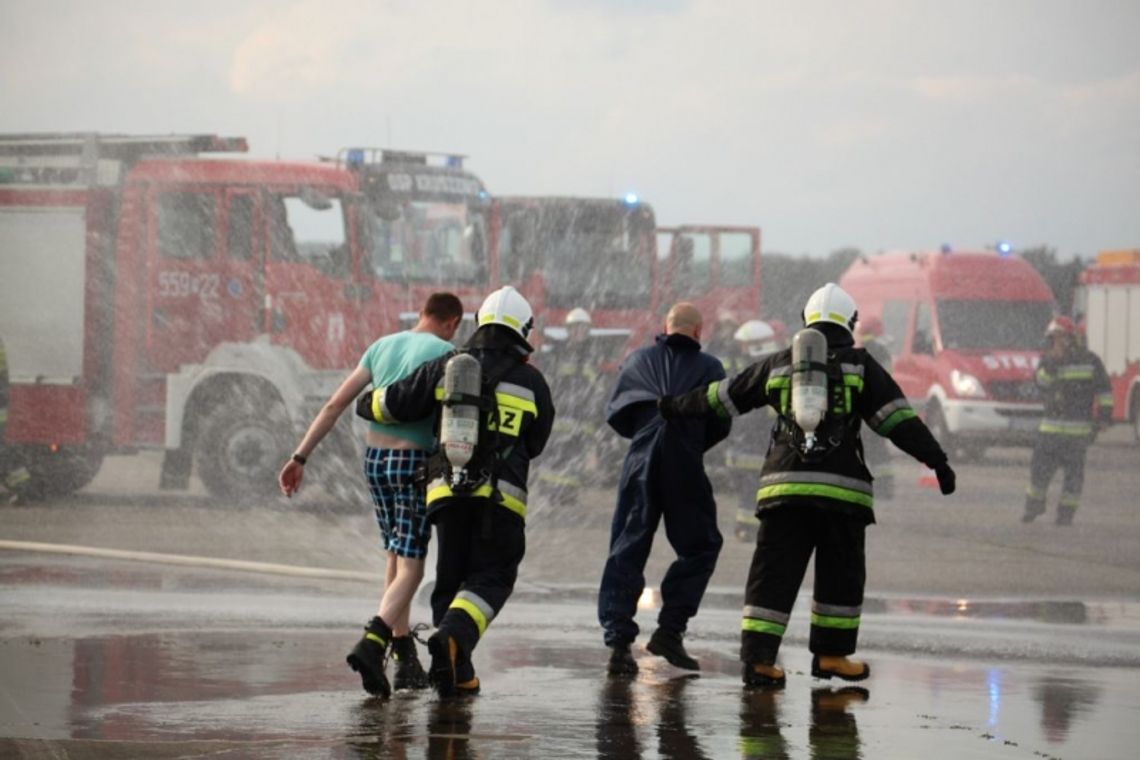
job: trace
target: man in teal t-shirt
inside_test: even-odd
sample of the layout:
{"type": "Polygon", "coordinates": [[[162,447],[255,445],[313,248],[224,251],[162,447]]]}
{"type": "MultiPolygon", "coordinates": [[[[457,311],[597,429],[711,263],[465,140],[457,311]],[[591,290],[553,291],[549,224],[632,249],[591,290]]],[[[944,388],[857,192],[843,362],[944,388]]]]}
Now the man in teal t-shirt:
{"type": "MultiPolygon", "coordinates": [[[[414,482],[416,472],[436,446],[432,419],[401,425],[370,425],[363,465],[387,555],[385,588],[377,614],[365,625],[365,633],[347,658],[348,664],[360,674],[365,691],[386,698],[391,691],[383,668],[390,646],[397,663],[394,688],[427,688],[427,679],[418,658],[410,628],[410,604],[423,577],[430,532],[422,488],[414,482]]],[[[463,316],[462,302],[451,293],[434,293],[428,298],[415,328],[380,338],[366,350],[359,365],[342,383],[314,419],[298,447],[278,476],[283,494],[290,497],[300,486],[306,461],[345,410],[366,387],[382,388],[400,380],[425,362],[455,349],[450,342],[463,316]]]]}

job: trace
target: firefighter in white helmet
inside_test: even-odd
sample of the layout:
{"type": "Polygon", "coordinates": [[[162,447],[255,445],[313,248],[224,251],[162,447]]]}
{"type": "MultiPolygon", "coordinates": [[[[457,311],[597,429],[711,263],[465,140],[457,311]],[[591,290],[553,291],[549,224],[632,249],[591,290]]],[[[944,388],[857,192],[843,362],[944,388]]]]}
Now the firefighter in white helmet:
{"type": "Polygon", "coordinates": [[[455,462],[444,429],[440,435],[440,451],[427,462],[426,504],[429,517],[434,523],[438,540],[436,583],[430,600],[436,632],[427,640],[431,659],[429,679],[441,697],[475,694],[480,687],[471,662],[471,653],[512,592],[525,548],[524,528],[527,511],[527,489],[530,461],[544,451],[556,412],[543,374],[527,362],[533,349],[527,339],[535,321],[528,300],[508,285],[488,295],[476,315],[477,328],[463,350],[423,364],[405,379],[362,396],[357,408],[360,415],[384,423],[432,418],[441,407],[476,407],[477,437],[461,463],[455,462]],[[479,362],[479,393],[436,394],[450,382],[452,368],[461,365],[455,354],[468,354],[479,362]]]}
{"type": "Polygon", "coordinates": [[[1087,450],[1101,428],[1112,424],[1113,398],[1111,384],[1101,359],[1081,344],[1077,325],[1069,317],[1057,316],[1046,327],[1047,346],[1036,371],[1036,381],[1044,403],[1044,417],[1040,423],[1030,465],[1030,481],[1027,491],[1022,522],[1029,523],[1045,511],[1048,485],[1059,468],[1063,473],[1063,482],[1054,523],[1060,526],[1070,526],[1081,499],[1087,450]]]}
{"type": "Polygon", "coordinates": [[[912,409],[891,375],[863,350],[855,348],[851,331],[856,321],[856,304],[846,292],[831,282],[812,293],[803,310],[804,328],[793,339],[793,346],[766,357],[730,379],[658,403],[664,415],[736,416],[764,406],[774,407],[780,419],[758,483],[757,512],[761,524],[747,582],[742,628],[743,681],[747,687],[783,686],[786,677],[775,661],[798,591],[813,552],[816,556],[810,639],[813,676],[857,681],[869,676],[869,665],[847,658],[856,648],[865,579],[864,530],[874,520],[871,476],[862,461],[861,423],[935,470],[943,494],[953,493],[956,478],[941,447],[912,409]],[[804,380],[819,383],[809,388],[804,380]]]}

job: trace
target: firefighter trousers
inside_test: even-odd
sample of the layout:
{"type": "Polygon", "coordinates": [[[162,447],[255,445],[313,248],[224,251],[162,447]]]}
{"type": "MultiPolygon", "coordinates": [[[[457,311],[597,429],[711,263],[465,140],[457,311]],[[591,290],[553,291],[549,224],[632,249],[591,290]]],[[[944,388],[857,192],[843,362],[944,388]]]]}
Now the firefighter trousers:
{"type": "Polygon", "coordinates": [[[1063,473],[1063,483],[1057,511],[1071,513],[1078,508],[1083,487],[1085,464],[1089,437],[1048,433],[1040,433],[1036,440],[1030,464],[1030,483],[1027,489],[1025,509],[1028,515],[1043,514],[1049,483],[1059,468],[1063,473]]]}
{"type": "Polygon", "coordinates": [[[805,500],[767,510],[761,515],[757,541],[748,575],[742,630],[741,660],[751,664],[774,664],[795,600],[814,551],[815,569],[809,648],[813,654],[832,656],[850,655],[856,648],[865,581],[864,541],[866,521],[805,500]]]}
{"type": "Polygon", "coordinates": [[[454,499],[434,515],[437,544],[436,580],[431,599],[433,622],[440,634],[455,638],[463,659],[468,661],[479,640],[512,593],[517,578],[518,568],[525,554],[525,523],[518,515],[486,498],[454,499]]]}

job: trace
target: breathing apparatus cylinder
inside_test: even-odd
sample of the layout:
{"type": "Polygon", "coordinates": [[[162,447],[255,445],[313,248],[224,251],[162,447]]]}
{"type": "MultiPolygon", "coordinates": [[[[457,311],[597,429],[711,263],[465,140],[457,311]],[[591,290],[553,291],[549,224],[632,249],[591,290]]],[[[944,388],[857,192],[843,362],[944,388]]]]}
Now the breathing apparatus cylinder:
{"type": "Polygon", "coordinates": [[[811,451],[816,445],[815,431],[824,418],[828,408],[827,350],[826,337],[819,331],[809,328],[805,328],[796,333],[792,341],[792,418],[805,435],[802,449],[806,452],[811,451]]]}
{"type": "Polygon", "coordinates": [[[440,446],[452,469],[452,486],[461,481],[466,475],[465,468],[472,458],[479,436],[480,413],[481,367],[477,359],[466,353],[458,353],[449,359],[445,365],[443,406],[440,427],[440,446]]]}

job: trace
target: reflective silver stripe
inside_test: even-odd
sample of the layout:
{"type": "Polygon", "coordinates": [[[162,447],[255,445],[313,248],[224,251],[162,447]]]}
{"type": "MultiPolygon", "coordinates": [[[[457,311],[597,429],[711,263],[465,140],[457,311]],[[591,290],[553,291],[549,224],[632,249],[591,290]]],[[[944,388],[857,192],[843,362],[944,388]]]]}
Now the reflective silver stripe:
{"type": "Polygon", "coordinates": [[[743,617],[770,621],[786,625],[790,618],[790,614],[785,613],[761,607],[746,605],[743,609],[743,617]]]}
{"type": "Polygon", "coordinates": [[[496,392],[504,393],[533,402],[537,400],[534,391],[525,387],[516,384],[504,382],[500,382],[496,387],[496,392]]]}
{"type": "Polygon", "coordinates": [[[722,405],[729,415],[735,417],[741,414],[733,402],[729,394],[728,384],[728,380],[723,380],[719,382],[717,390],[717,399],[722,405]]]}
{"type": "Polygon", "coordinates": [[[901,398],[886,404],[875,413],[870,420],[869,423],[872,428],[876,428],[883,424],[890,415],[897,410],[911,408],[909,403],[905,398],[901,398]]]}
{"type": "Polygon", "coordinates": [[[478,595],[468,590],[461,590],[456,594],[455,599],[469,602],[476,607],[484,616],[487,623],[491,622],[495,616],[495,612],[492,606],[488,602],[478,595]]]}
{"type": "Polygon", "coordinates": [[[813,600],[812,605],[812,612],[819,615],[849,617],[859,617],[861,614],[861,606],[845,606],[825,604],[813,600]]]}
{"type": "Polygon", "coordinates": [[[840,367],[842,374],[847,374],[856,375],[860,377],[864,377],[864,366],[860,364],[855,364],[841,363],[840,367]]]}
{"type": "Polygon", "coordinates": [[[857,478],[843,476],[831,473],[804,471],[794,471],[769,474],[762,477],[760,481],[760,488],[768,486],[786,483],[800,483],[832,485],[867,494],[872,494],[872,487],[870,483],[857,478]]]}
{"type": "Polygon", "coordinates": [[[776,367],[769,371],[769,377],[787,376],[792,374],[792,369],[790,365],[786,366],[776,367]]]}

